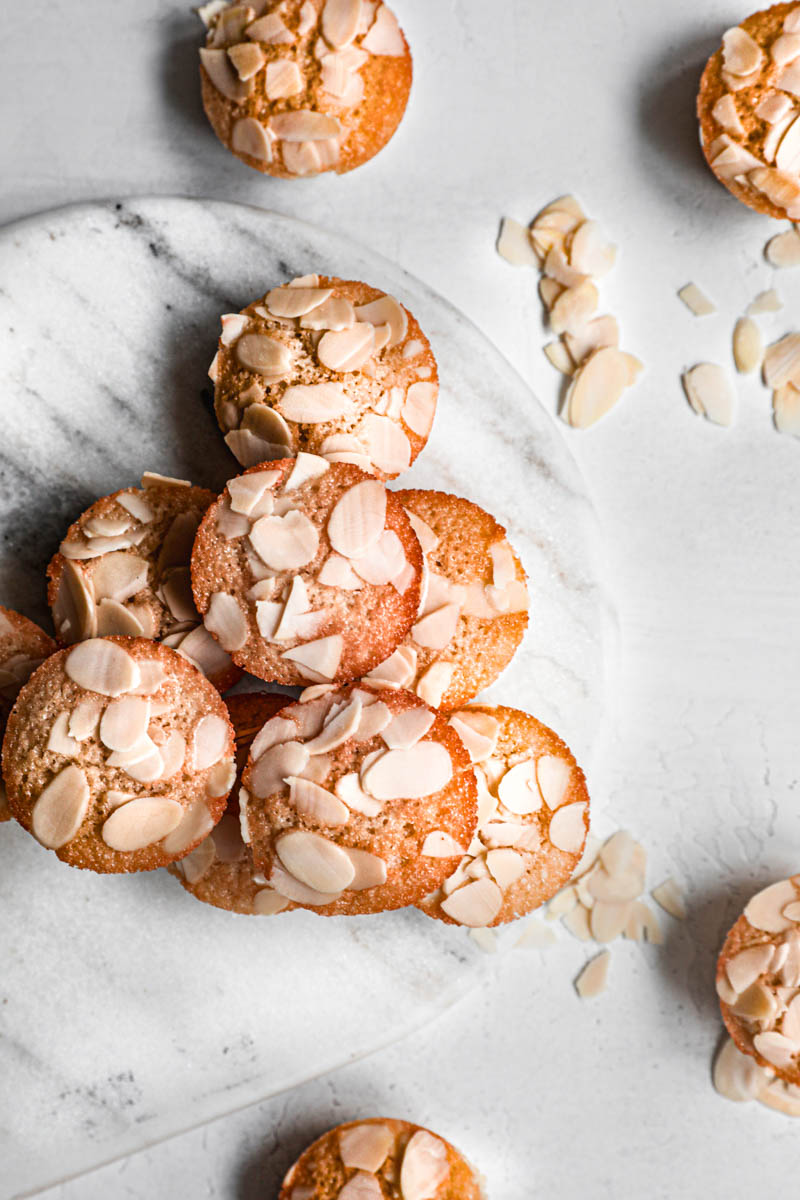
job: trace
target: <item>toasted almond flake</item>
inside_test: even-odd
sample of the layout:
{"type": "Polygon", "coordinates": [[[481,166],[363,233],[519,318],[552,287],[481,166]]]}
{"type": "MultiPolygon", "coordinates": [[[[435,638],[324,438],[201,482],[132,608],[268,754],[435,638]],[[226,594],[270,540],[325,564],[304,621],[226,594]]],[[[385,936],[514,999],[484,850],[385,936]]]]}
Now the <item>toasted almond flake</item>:
{"type": "Polygon", "coordinates": [[[786,16],[783,23],[783,29],[785,33],[795,33],[800,32],[800,9],[794,7],[786,16]]]}
{"type": "Polygon", "coordinates": [[[573,226],[585,219],[585,214],[580,204],[572,194],[567,194],[557,198],[541,209],[531,226],[536,227],[541,223],[542,219],[553,213],[563,213],[572,218],[573,226]]]}
{"type": "Polygon", "coordinates": [[[226,652],[238,651],[246,644],[249,634],[248,624],[246,616],[242,611],[235,597],[226,593],[214,593],[211,598],[208,610],[204,618],[204,623],[209,632],[215,635],[226,652]]]}
{"type": "MultiPolygon", "coordinates": [[[[260,508],[265,496],[272,494],[271,490],[280,478],[280,471],[263,471],[243,475],[230,480],[226,484],[230,497],[230,507],[232,512],[241,515],[250,516],[256,508],[260,508]]],[[[259,510],[258,515],[263,515],[259,510]]]]}
{"type": "Polygon", "coordinates": [[[355,321],[355,311],[350,301],[341,297],[332,296],[331,298],[300,318],[300,327],[308,330],[339,331],[352,327],[355,321]]]}
{"type": "Polygon", "coordinates": [[[292,509],[285,516],[273,515],[259,518],[251,528],[249,538],[254,549],[264,563],[273,571],[297,570],[312,561],[317,552],[319,544],[319,534],[315,525],[302,511],[292,509]]]}
{"type": "Polygon", "coordinates": [[[376,56],[403,56],[406,52],[406,45],[395,14],[386,5],[382,4],[378,7],[375,19],[368,32],[362,39],[361,44],[363,49],[376,56]]]}
{"type": "MultiPolygon", "coordinates": [[[[794,121],[794,113],[790,110],[786,115],[775,123],[769,130],[763,142],[762,151],[763,159],[769,163],[775,163],[777,156],[785,135],[794,121]]],[[[787,151],[782,152],[782,158],[785,158],[787,151]]]]}
{"type": "Polygon", "coordinates": [[[455,921],[460,924],[472,927],[481,927],[489,925],[496,917],[500,911],[503,901],[502,891],[494,881],[488,878],[483,878],[467,884],[452,892],[441,904],[442,910],[455,921]]]}
{"type": "Polygon", "coordinates": [[[192,739],[192,766],[194,771],[202,771],[214,765],[228,752],[231,740],[231,734],[228,722],[220,716],[212,714],[202,717],[196,725],[192,739]]]}
{"type": "Polygon", "coordinates": [[[777,65],[782,66],[794,61],[800,54],[800,35],[793,33],[784,33],[773,42],[770,48],[770,56],[777,65]]]}
{"type": "Polygon", "coordinates": [[[282,742],[270,747],[260,754],[252,770],[250,785],[254,794],[260,799],[264,799],[283,789],[285,779],[294,776],[300,776],[307,766],[310,757],[305,747],[299,742],[282,742]]]}
{"type": "Polygon", "coordinates": [[[770,239],[765,248],[765,256],[771,265],[780,268],[788,268],[800,266],[800,235],[794,228],[770,239]]]}
{"type": "Polygon", "coordinates": [[[281,867],[279,863],[274,861],[268,883],[275,891],[289,900],[314,907],[324,906],[338,899],[342,892],[322,893],[302,883],[281,867]]]}
{"type": "Polygon", "coordinates": [[[77,641],[96,636],[97,630],[95,599],[92,582],[84,573],[83,569],[68,559],[64,559],[60,576],[57,596],[53,609],[54,622],[58,633],[65,641],[77,641]]]}
{"type": "Polygon", "coordinates": [[[317,576],[317,582],[324,585],[345,590],[361,590],[365,584],[355,573],[349,561],[338,554],[332,553],[325,561],[317,576]]]}
{"type": "Polygon", "coordinates": [[[391,348],[403,342],[407,335],[408,329],[408,316],[406,311],[393,296],[385,294],[375,300],[354,308],[356,321],[369,323],[376,327],[385,325],[389,325],[389,338],[386,344],[391,348]]]}
{"type": "Polygon", "coordinates": [[[311,641],[283,653],[282,657],[294,662],[303,676],[317,682],[326,682],[334,679],[338,671],[344,645],[343,637],[337,634],[311,641]]]}
{"type": "Polygon", "coordinates": [[[290,97],[305,91],[305,80],[297,63],[291,60],[279,59],[268,63],[266,72],[265,87],[267,98],[273,100],[290,97]]]}
{"type": "Polygon", "coordinates": [[[749,183],[768,198],[777,207],[784,209],[789,217],[795,218],[800,217],[800,183],[775,168],[760,167],[747,172],[747,178],[749,183]]]}
{"type": "Polygon", "coordinates": [[[792,928],[793,922],[784,915],[785,906],[797,899],[797,893],[792,879],[788,879],[769,886],[752,897],[744,910],[744,915],[754,928],[770,933],[778,933],[785,932],[792,928]]]}
{"type": "Polygon", "coordinates": [[[359,741],[368,741],[383,731],[392,719],[392,714],[386,705],[382,702],[370,703],[362,711],[361,717],[356,734],[359,741]]]}
{"type": "Polygon", "coordinates": [[[169,854],[179,855],[185,852],[191,844],[208,838],[213,826],[213,821],[205,804],[201,801],[196,801],[183,811],[183,815],[179,823],[162,841],[162,848],[169,854]]]}
{"type": "Polygon", "coordinates": [[[361,787],[358,774],[354,772],[340,777],[335,784],[336,795],[347,804],[350,809],[370,817],[378,815],[382,810],[382,805],[372,797],[365,793],[361,787]]]}
{"type": "Polygon", "coordinates": [[[543,348],[543,352],[549,361],[558,371],[567,376],[571,376],[574,373],[575,365],[565,344],[561,340],[548,343],[543,348]]]}
{"type": "Polygon", "coordinates": [[[722,37],[723,62],[725,70],[735,75],[746,76],[758,70],[762,67],[764,56],[762,51],[757,42],[739,25],[726,31],[722,37]]]}
{"type": "Polygon", "coordinates": [[[416,514],[406,508],[406,513],[413,528],[420,542],[424,554],[429,554],[436,550],[439,544],[439,538],[425,521],[416,514]]]}
{"type": "Polygon", "coordinates": [[[531,758],[517,764],[506,771],[499,782],[497,792],[500,801],[508,812],[519,815],[525,815],[538,811],[541,806],[541,797],[534,778],[534,764],[531,758]]]}
{"type": "Polygon", "coordinates": [[[349,45],[356,35],[359,24],[361,9],[361,0],[326,0],[322,10],[321,27],[323,35],[330,45],[336,48],[349,45]]]}
{"type": "MultiPolygon", "coordinates": [[[[384,530],[379,539],[367,552],[364,556],[351,559],[352,569],[362,580],[376,586],[385,586],[399,577],[410,566],[407,562],[403,545],[396,533],[392,530],[384,530]]],[[[416,578],[416,572],[411,568],[412,575],[411,582],[416,578]]]]}
{"type": "Polygon", "coordinates": [[[107,707],[100,723],[100,739],[108,749],[123,751],[130,750],[141,742],[146,733],[150,718],[150,701],[144,697],[124,696],[112,701],[107,707]]]}
{"type": "Polygon", "coordinates": [[[539,258],[532,244],[528,229],[512,218],[506,217],[502,219],[496,245],[497,253],[514,267],[538,267],[539,258]]]}
{"type": "Polygon", "coordinates": [[[550,314],[550,324],[555,333],[578,333],[596,310],[599,300],[597,289],[591,280],[585,280],[574,287],[567,287],[555,301],[550,314]]]}
{"type": "Polygon", "coordinates": [[[527,948],[544,949],[556,943],[557,939],[552,929],[548,927],[538,920],[534,919],[527,923],[521,935],[514,943],[515,948],[527,948]]]}
{"type": "Polygon", "coordinates": [[[548,833],[549,839],[553,846],[568,853],[578,853],[582,847],[586,834],[584,816],[587,806],[585,802],[567,804],[557,810],[551,819],[548,833]]]}
{"type": "Polygon", "coordinates": [[[771,944],[765,944],[751,947],[737,954],[726,963],[725,971],[728,979],[734,991],[738,994],[744,993],[761,975],[767,971],[771,961],[773,948],[771,944]]]}
{"type": "MultiPolygon", "coordinates": [[[[384,1194],[376,1175],[359,1172],[348,1180],[337,1194],[337,1200],[381,1200],[384,1194]]],[[[295,1194],[298,1189],[293,1189],[292,1200],[295,1200],[295,1194]]]]}
{"type": "Polygon", "coordinates": [[[605,275],[613,267],[616,256],[616,247],[606,241],[599,223],[593,220],[586,220],[579,225],[572,234],[570,242],[569,255],[570,264],[580,273],[595,278],[605,275]]]}
{"type": "Polygon", "coordinates": [[[355,874],[347,890],[352,891],[359,891],[366,890],[383,885],[387,881],[387,863],[379,856],[363,850],[346,848],[346,852],[354,868],[355,874]]]}
{"type": "Polygon", "coordinates": [[[427,437],[431,429],[435,413],[438,394],[438,385],[421,382],[410,385],[402,409],[402,419],[409,428],[420,437],[427,437]]]}
{"type": "Polygon", "coordinates": [[[579,903],[563,916],[562,923],[573,936],[582,941],[591,941],[592,935],[589,924],[590,911],[586,907],[579,903]]]}
{"type": "Polygon", "coordinates": [[[743,137],[746,131],[739,117],[734,96],[727,92],[716,102],[712,109],[712,115],[719,125],[727,131],[743,137]]]}
{"type": "Polygon", "coordinates": [[[288,780],[290,791],[290,802],[299,815],[319,824],[334,827],[340,826],[346,823],[349,817],[349,811],[346,805],[325,788],[308,779],[290,776],[288,780]]]}
{"type": "Polygon", "coordinates": [[[701,363],[685,372],[682,377],[683,386],[692,409],[698,414],[721,426],[730,426],[733,422],[736,403],[736,398],[727,372],[716,363],[701,363]]]}
{"type": "Polygon", "coordinates": [[[716,174],[723,180],[730,180],[762,167],[762,161],[736,143],[731,143],[723,148],[712,160],[711,164],[716,174]]]}
{"type": "Polygon", "coordinates": [[[414,799],[436,794],[448,785],[453,775],[453,767],[449,752],[443,744],[431,741],[422,741],[408,749],[389,750],[379,756],[362,775],[362,785],[376,800],[414,799]]]}
{"type": "Polygon", "coordinates": [[[304,744],[309,754],[323,754],[339,747],[356,733],[360,723],[362,711],[362,703],[359,697],[353,697],[349,703],[326,722],[319,734],[304,744]]]}
{"type": "Polygon", "coordinates": [[[678,291],[678,296],[689,310],[697,317],[714,314],[717,310],[715,305],[695,283],[689,283],[678,291]]]}
{"type": "Polygon", "coordinates": [[[293,34],[287,27],[278,13],[269,13],[248,25],[245,32],[250,39],[273,44],[292,44],[295,39],[293,34]]]}
{"type": "Polygon", "coordinates": [[[787,1116],[796,1117],[800,1116],[800,1093],[797,1088],[779,1079],[775,1079],[767,1083],[757,1097],[758,1102],[787,1116]]]}
{"type": "Polygon", "coordinates": [[[685,904],[679,888],[675,880],[670,877],[651,891],[651,895],[658,905],[668,913],[679,920],[685,919],[687,915],[685,904]]]}
{"type": "Polygon", "coordinates": [[[104,637],[116,635],[143,636],[145,631],[142,623],[133,611],[113,600],[103,599],[97,607],[96,614],[97,619],[96,630],[97,636],[104,637]]]}
{"type": "Polygon", "coordinates": [[[383,531],[386,518],[386,492],[382,483],[369,480],[357,484],[347,490],[334,507],[328,521],[327,531],[332,548],[347,558],[361,558],[377,542],[383,531]]]}
{"type": "Polygon", "coordinates": [[[177,649],[180,654],[191,662],[206,676],[213,676],[228,669],[231,664],[230,657],[213,638],[202,624],[188,633],[181,641],[177,649]]]}
{"type": "Polygon", "coordinates": [[[397,688],[410,686],[413,682],[416,672],[417,654],[413,647],[407,646],[401,646],[385,661],[365,676],[365,681],[379,687],[397,688]]]}
{"type": "Polygon", "coordinates": [[[282,378],[291,370],[292,358],[290,349],[283,343],[262,333],[243,334],[236,344],[236,356],[241,365],[257,372],[271,381],[282,378]]]}
{"type": "Polygon", "coordinates": [[[291,286],[279,287],[270,290],[265,297],[265,304],[271,314],[278,317],[293,319],[303,316],[313,311],[330,299],[333,295],[333,288],[307,287],[298,286],[295,281],[291,286]]]}
{"type": "Polygon", "coordinates": [[[252,93],[252,80],[242,81],[233,67],[225,49],[201,48],[199,53],[203,69],[216,90],[228,99],[236,103],[241,103],[252,93]]]}
{"type": "Polygon", "coordinates": [[[610,961],[610,951],[603,951],[588,962],[582,970],[575,981],[575,990],[582,999],[593,998],[600,994],[606,989],[608,972],[610,961]]]}
{"type": "Polygon", "coordinates": [[[72,711],[69,720],[68,731],[69,737],[80,742],[95,734],[102,710],[101,705],[94,701],[82,699],[72,711]]]}
{"type": "Polygon", "coordinates": [[[342,1130],[339,1134],[339,1145],[340,1155],[343,1165],[348,1168],[355,1168],[374,1173],[380,1169],[394,1144],[394,1135],[386,1125],[369,1123],[342,1130]]]}
{"type": "Polygon", "coordinates": [[[417,695],[432,707],[436,708],[441,704],[444,696],[450,686],[455,670],[455,664],[447,662],[434,662],[417,682],[415,690],[417,695]]]}
{"type": "Polygon", "coordinates": [[[763,372],[765,383],[775,391],[789,384],[800,388],[800,334],[794,333],[785,336],[768,347],[763,360],[763,372]]]}
{"type": "Polygon", "coordinates": [[[467,709],[453,714],[448,723],[455,729],[470,755],[470,761],[474,763],[482,761],[494,753],[499,735],[499,722],[489,714],[471,711],[467,709]]]}
{"type": "Polygon", "coordinates": [[[271,116],[270,128],[277,137],[285,142],[295,143],[316,142],[338,137],[340,130],[339,122],[336,117],[310,110],[292,110],[271,116]]]}
{"type": "Polygon", "coordinates": [[[323,170],[323,161],[320,149],[323,143],[308,140],[300,142],[282,142],[282,149],[283,162],[285,169],[294,175],[302,177],[318,173],[323,170]]]}
{"type": "Polygon", "coordinates": [[[555,280],[546,276],[541,278],[538,287],[540,297],[544,306],[550,313],[555,303],[565,290],[564,286],[555,280]]]}
{"type": "MultiPolygon", "coordinates": [[[[257,761],[266,751],[276,745],[295,739],[298,733],[297,726],[294,721],[280,716],[276,716],[266,722],[253,741],[250,750],[250,754],[253,761],[257,761]]],[[[303,772],[301,766],[297,773],[303,772]]]]}
{"type": "Polygon", "coordinates": [[[169,735],[164,743],[159,747],[162,759],[162,772],[160,778],[165,779],[170,779],[181,770],[184,764],[186,755],[186,744],[185,739],[181,733],[174,729],[169,735]]]}
{"type": "MultiPolygon", "coordinates": [[[[228,48],[227,53],[240,79],[245,82],[253,78],[263,67],[266,61],[266,57],[261,47],[251,42],[234,45],[228,48]]],[[[269,70],[267,76],[268,92],[269,97],[269,70]]]]}
{"type": "Polygon", "coordinates": [[[800,170],[800,116],[796,116],[788,125],[780,140],[775,156],[775,163],[777,168],[789,175],[796,176],[800,170]]]}
{"type": "Polygon", "coordinates": [[[126,853],[142,849],[160,840],[176,829],[182,819],[184,812],[182,805],[176,801],[165,797],[139,797],[113,811],[102,827],[102,839],[111,849],[126,853]]]}
{"type": "Polygon", "coordinates": [[[276,840],[275,848],[283,867],[297,880],[316,891],[323,893],[337,893],[349,886],[355,875],[355,869],[345,849],[317,834],[305,831],[296,830],[283,835],[276,840]]]}
{"type": "Polygon", "coordinates": [[[44,847],[56,850],[71,841],[76,835],[87,813],[91,796],[88,782],[83,771],[73,763],[53,777],[37,798],[32,810],[32,833],[44,847]]]}
{"type": "Polygon", "coordinates": [[[752,1040],[758,1054],[779,1070],[791,1070],[795,1065],[794,1059],[800,1052],[800,1043],[794,1041],[775,1031],[757,1033],[752,1040]]]}
{"type": "Polygon", "coordinates": [[[303,424],[316,424],[328,422],[349,415],[353,412],[353,405],[342,384],[333,381],[308,385],[295,385],[287,388],[280,400],[280,409],[285,418],[303,424]]]}
{"type": "Polygon", "coordinates": [[[231,4],[220,13],[216,23],[211,45],[226,45],[241,39],[244,33],[245,26],[252,21],[255,15],[255,10],[248,5],[238,4],[231,4]]]}
{"type": "Polygon", "coordinates": [[[409,750],[416,746],[429,731],[435,720],[435,714],[426,708],[411,708],[396,714],[384,729],[382,733],[382,738],[390,750],[409,750]]]}
{"type": "Polygon", "coordinates": [[[417,645],[436,650],[444,650],[449,644],[455,635],[461,612],[460,604],[448,604],[429,613],[413,625],[410,632],[410,636],[417,645]]]}
{"type": "Polygon", "coordinates": [[[140,680],[139,668],[134,659],[117,644],[103,639],[91,639],[77,645],[66,658],[64,668],[70,679],[81,687],[107,696],[116,697],[136,687],[140,680]]]}
{"type": "Polygon", "coordinates": [[[147,586],[148,576],[148,563],[136,554],[126,551],[118,551],[103,556],[96,564],[91,575],[91,586],[96,600],[107,598],[123,603],[130,599],[147,586]]]}
{"type": "Polygon", "coordinates": [[[420,852],[423,857],[444,858],[464,855],[464,850],[454,838],[447,831],[435,830],[427,834],[420,852]]]}
{"type": "MultiPolygon", "coordinates": [[[[741,373],[749,373],[755,370],[760,366],[763,355],[763,342],[760,330],[754,321],[748,317],[743,317],[738,320],[734,328],[733,341],[733,349],[734,359],[737,369],[741,373]]],[[[800,237],[797,244],[800,248],[800,237]]]]}
{"type": "MultiPolygon", "coordinates": [[[[270,130],[254,117],[244,117],[238,119],[233,126],[231,137],[231,147],[234,152],[245,155],[267,163],[271,162],[273,157],[272,148],[274,138],[270,130]]],[[[255,356],[257,351],[251,346],[246,352],[251,356],[255,356]]],[[[263,374],[271,374],[266,370],[263,374]]]]}
{"type": "Polygon", "coordinates": [[[486,864],[489,871],[499,886],[505,891],[525,873],[525,862],[521,854],[512,848],[498,848],[489,850],[486,856],[486,864]]]}
{"type": "Polygon", "coordinates": [[[619,400],[624,390],[634,382],[642,364],[632,356],[613,347],[606,347],[593,352],[584,365],[577,370],[567,394],[565,409],[567,422],[576,428],[587,428],[607,414],[619,400]]]}
{"type": "Polygon", "coordinates": [[[200,6],[193,9],[197,14],[207,29],[209,28],[213,21],[214,17],[219,15],[228,5],[228,0],[208,0],[208,2],[200,6]]]}

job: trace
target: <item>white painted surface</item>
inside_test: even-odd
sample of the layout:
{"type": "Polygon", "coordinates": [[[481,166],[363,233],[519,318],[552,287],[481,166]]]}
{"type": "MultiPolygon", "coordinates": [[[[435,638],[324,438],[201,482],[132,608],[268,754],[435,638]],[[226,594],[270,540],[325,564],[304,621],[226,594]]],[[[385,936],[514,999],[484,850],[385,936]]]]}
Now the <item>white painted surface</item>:
{"type": "Polygon", "coordinates": [[[741,902],[758,885],[799,867],[797,715],[800,697],[797,608],[800,585],[799,445],[771,429],[768,394],[755,381],[739,382],[740,420],[729,433],[700,422],[688,409],[677,382],[681,369],[704,357],[728,363],[732,323],[755,293],[775,280],[791,306],[764,324],[776,337],[790,327],[800,298],[799,282],[764,265],[760,248],[778,224],[756,217],[727,196],[702,167],[691,114],[701,62],[745,9],[727,0],[673,0],[668,6],[624,0],[543,3],[405,0],[399,7],[415,52],[417,79],[407,120],[391,149],[352,177],[292,185],[265,182],[231,161],[203,126],[194,80],[194,28],[179,6],[148,0],[133,11],[86,0],[82,18],[36,0],[7,18],[0,104],[19,104],[20,118],[1,132],[6,173],[2,211],[8,218],[70,199],[123,192],[182,191],[258,203],[352,235],[395,260],[452,299],[516,364],[545,402],[554,398],[553,372],[540,353],[542,333],[533,277],[499,262],[491,246],[502,213],[525,219],[560,190],[573,189],[621,245],[621,260],[604,293],[623,324],[625,346],[645,359],[649,372],[619,410],[587,435],[565,434],[583,466],[607,530],[608,566],[622,618],[624,658],[617,715],[591,779],[593,795],[609,826],[626,823],[651,847],[651,885],[672,872],[686,884],[691,915],[659,951],[613,947],[609,993],[582,1007],[569,986],[585,954],[577,943],[502,957],[495,982],[424,1033],[320,1082],[164,1145],[54,1192],[60,1199],[191,1194],[236,1198],[272,1196],[280,1170],[311,1133],[354,1114],[382,1110],[428,1122],[462,1145],[487,1173],[495,1200],[526,1198],[744,1196],[786,1187],[796,1168],[797,1129],[787,1117],[721,1101],[710,1088],[709,1059],[719,1026],[712,989],[714,951],[741,902]],[[720,304],[721,315],[697,321],[678,303],[674,292],[692,278],[720,304]]]}

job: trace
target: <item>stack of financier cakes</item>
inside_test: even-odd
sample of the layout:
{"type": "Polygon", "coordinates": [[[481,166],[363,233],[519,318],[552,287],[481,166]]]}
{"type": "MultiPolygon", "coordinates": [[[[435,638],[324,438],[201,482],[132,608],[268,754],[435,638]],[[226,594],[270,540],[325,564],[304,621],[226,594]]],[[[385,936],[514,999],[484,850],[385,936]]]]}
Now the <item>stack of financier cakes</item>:
{"type": "Polygon", "coordinates": [[[240,913],[272,914],[300,907],[325,915],[374,913],[411,905],[444,922],[480,927],[507,922],[546,902],[575,871],[588,830],[589,802],[583,773],[560,738],[531,715],[512,708],[468,704],[508,665],[529,620],[525,571],[501,524],[471,501],[436,491],[386,487],[426,446],[438,398],[437,364],[424,332],[400,302],[362,283],[310,275],[273,289],[239,313],[225,315],[212,371],[216,411],[227,445],[243,466],[219,495],[156,474],[97,501],[71,525],[49,567],[49,598],[60,650],[26,619],[5,612],[0,623],[0,694],[10,706],[2,760],[9,813],[65,862],[100,872],[139,871],[168,865],[189,892],[206,903],[240,913]],[[261,681],[302,689],[296,697],[251,691],[220,698],[245,672],[261,681]]]}

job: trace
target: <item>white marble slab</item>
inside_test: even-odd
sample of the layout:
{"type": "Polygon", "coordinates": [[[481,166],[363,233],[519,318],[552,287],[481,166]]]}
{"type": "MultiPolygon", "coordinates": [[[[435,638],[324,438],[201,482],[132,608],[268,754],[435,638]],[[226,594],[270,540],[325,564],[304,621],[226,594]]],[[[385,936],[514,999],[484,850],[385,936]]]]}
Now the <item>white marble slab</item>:
{"type": "MultiPolygon", "coordinates": [[[[597,576],[600,534],[579,473],[551,419],[504,360],[461,314],[390,263],[326,233],[262,211],[221,203],[162,199],[74,208],[26,221],[0,232],[0,357],[4,370],[4,436],[0,451],[0,576],[4,603],[44,616],[43,569],[69,520],[96,496],[134,480],[146,467],[218,487],[234,469],[203,395],[220,312],[237,309],[274,282],[312,269],[364,279],[393,292],[413,309],[434,343],[444,387],[430,447],[402,482],[462,492],[491,510],[508,528],[531,576],[532,627],[517,659],[489,695],[527,708],[557,727],[582,757],[588,753],[600,723],[609,617],[597,576]]],[[[462,931],[444,929],[411,911],[377,919],[322,921],[307,913],[265,923],[240,919],[197,905],[164,873],[138,878],[98,878],[68,869],[15,828],[0,830],[0,903],[4,926],[0,1067],[5,1095],[13,1097],[0,1138],[3,1195],[43,1185],[300,1082],[397,1038],[464,994],[485,974],[487,963],[462,931]]]]}

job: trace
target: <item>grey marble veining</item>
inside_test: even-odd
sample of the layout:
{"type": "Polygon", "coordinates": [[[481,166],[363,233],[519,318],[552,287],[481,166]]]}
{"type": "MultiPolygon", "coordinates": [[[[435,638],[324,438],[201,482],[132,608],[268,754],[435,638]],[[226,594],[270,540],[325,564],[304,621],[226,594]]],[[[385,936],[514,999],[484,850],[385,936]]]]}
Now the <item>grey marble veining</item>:
{"type": "MultiPolygon", "coordinates": [[[[323,232],[262,211],[223,203],[160,199],[72,208],[17,224],[0,233],[0,361],[3,367],[3,436],[0,442],[1,601],[45,619],[43,571],[68,522],[93,498],[137,479],[148,467],[217,489],[236,469],[211,416],[206,368],[213,355],[220,312],[238,309],[274,282],[312,270],[365,279],[394,293],[414,311],[431,338],[440,366],[442,394],[431,443],[402,485],[433,486],[468,495],[505,523],[531,577],[532,625],[519,655],[489,696],[527,708],[555,726],[582,756],[589,752],[601,717],[609,617],[597,576],[599,531],[579,473],[555,427],[522,382],[471,323],[441,299],[387,261],[323,232]]],[[[196,905],[165,875],[103,879],[65,868],[16,828],[0,829],[0,894],[5,930],[0,1075],[6,1097],[0,1154],[9,1171],[0,1188],[33,1188],[312,1077],[416,1028],[475,985],[490,966],[462,931],[443,928],[410,911],[375,920],[326,921],[301,913],[290,921],[248,922],[196,905]],[[38,1140],[43,1123],[50,1130],[46,1148],[38,1140]]]]}

